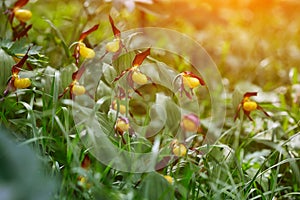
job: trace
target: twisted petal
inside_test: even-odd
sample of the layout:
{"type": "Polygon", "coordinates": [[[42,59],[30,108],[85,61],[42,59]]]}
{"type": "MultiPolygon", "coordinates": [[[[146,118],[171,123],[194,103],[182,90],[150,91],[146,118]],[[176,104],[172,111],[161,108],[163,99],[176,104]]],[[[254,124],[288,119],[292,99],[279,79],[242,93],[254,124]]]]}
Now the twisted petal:
{"type": "Polygon", "coordinates": [[[95,25],[91,28],[86,31],[81,33],[79,40],[79,41],[83,41],[87,36],[98,29],[99,25],[100,24],[97,24],[95,25]]]}
{"type": "Polygon", "coordinates": [[[150,55],[150,48],[149,48],[143,52],[136,54],[136,55],[132,63],[132,65],[133,67],[140,66],[147,56],[150,55]]]}
{"type": "Polygon", "coordinates": [[[113,33],[115,37],[120,37],[120,33],[121,33],[119,29],[117,28],[116,27],[113,20],[111,16],[109,14],[109,19],[113,32],[113,33]]]}

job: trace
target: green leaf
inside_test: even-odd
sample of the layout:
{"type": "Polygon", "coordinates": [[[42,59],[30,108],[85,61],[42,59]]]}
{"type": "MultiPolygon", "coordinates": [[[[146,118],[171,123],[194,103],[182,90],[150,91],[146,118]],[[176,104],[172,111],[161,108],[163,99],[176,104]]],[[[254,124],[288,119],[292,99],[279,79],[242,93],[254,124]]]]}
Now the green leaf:
{"type": "Polygon", "coordinates": [[[117,73],[115,69],[112,66],[105,63],[103,65],[103,75],[108,84],[112,83],[115,78],[117,77],[117,73]]]}
{"type": "Polygon", "coordinates": [[[58,36],[61,41],[61,43],[65,52],[66,56],[69,57],[71,56],[70,50],[69,50],[68,46],[67,46],[64,38],[62,34],[58,28],[48,19],[45,20],[55,32],[57,36],[58,36]]]}
{"type": "Polygon", "coordinates": [[[298,73],[299,73],[297,69],[295,67],[291,69],[289,73],[290,80],[292,84],[297,84],[299,81],[298,73]]]}
{"type": "Polygon", "coordinates": [[[0,93],[3,94],[3,90],[4,92],[8,80],[11,75],[11,69],[12,67],[15,63],[11,56],[9,56],[6,52],[1,49],[0,50],[0,69],[1,73],[0,74],[0,93]]]}
{"type": "Polygon", "coordinates": [[[0,126],[0,160],[1,164],[0,169],[0,187],[1,199],[54,199],[54,192],[57,188],[57,181],[55,177],[45,176],[43,175],[46,166],[42,165],[42,164],[35,154],[28,146],[24,145],[18,145],[12,142],[14,139],[8,136],[12,134],[9,133],[0,126]]]}

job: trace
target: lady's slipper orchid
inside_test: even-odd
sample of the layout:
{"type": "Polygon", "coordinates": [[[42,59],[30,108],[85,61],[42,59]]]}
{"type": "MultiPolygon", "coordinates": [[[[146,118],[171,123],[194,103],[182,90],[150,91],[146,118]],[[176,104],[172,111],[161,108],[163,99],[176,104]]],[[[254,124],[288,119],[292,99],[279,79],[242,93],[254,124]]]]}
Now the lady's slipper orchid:
{"type": "Polygon", "coordinates": [[[200,121],[198,117],[194,114],[187,114],[189,115],[184,115],[182,120],[181,122],[181,126],[183,129],[184,130],[190,132],[197,132],[200,125],[200,121]]]}
{"type": "Polygon", "coordinates": [[[70,97],[71,98],[73,98],[73,95],[78,96],[82,95],[86,93],[86,90],[84,86],[80,85],[78,81],[81,77],[83,74],[85,70],[85,66],[80,67],[77,71],[72,74],[72,81],[69,85],[69,86],[65,88],[63,92],[59,95],[59,99],[60,98],[65,95],[65,94],[69,89],[70,97]]]}
{"type": "Polygon", "coordinates": [[[236,120],[240,111],[241,107],[242,108],[245,115],[252,121],[254,121],[253,120],[250,115],[251,112],[255,110],[261,110],[266,116],[270,117],[268,113],[260,106],[259,106],[257,102],[251,100],[250,97],[255,96],[257,96],[257,92],[249,92],[245,93],[242,100],[238,106],[237,111],[235,115],[234,120],[236,120]]]}
{"type": "Polygon", "coordinates": [[[17,89],[21,89],[28,88],[31,84],[31,82],[29,78],[21,78],[19,77],[19,73],[22,67],[25,63],[28,58],[28,53],[31,47],[29,47],[26,53],[19,62],[15,64],[12,68],[12,75],[8,81],[7,86],[4,92],[4,97],[8,95],[10,93],[8,92],[14,91],[17,89]]]}
{"type": "Polygon", "coordinates": [[[180,77],[180,90],[182,96],[182,92],[184,92],[188,98],[192,99],[193,92],[194,91],[192,90],[200,85],[204,86],[205,84],[204,80],[198,76],[189,71],[185,71],[176,76],[173,82],[174,84],[180,77]],[[185,89],[186,87],[190,89],[191,93],[191,94],[185,89]]]}
{"type": "Polygon", "coordinates": [[[76,44],[73,55],[75,59],[76,65],[77,67],[79,64],[79,57],[82,56],[84,58],[93,58],[95,55],[95,53],[93,49],[86,47],[85,43],[83,43],[83,40],[90,34],[98,29],[99,25],[99,24],[95,25],[93,27],[86,31],[81,33],[81,34],[77,43],[76,44]]]}
{"type": "Polygon", "coordinates": [[[108,53],[114,53],[113,58],[113,60],[117,59],[117,58],[120,54],[121,53],[123,48],[126,50],[126,48],[122,41],[121,36],[121,32],[115,25],[113,20],[111,16],[109,14],[109,21],[111,25],[114,36],[114,40],[110,42],[108,42],[105,46],[105,50],[106,50],[104,54],[101,58],[101,59],[108,53]]]}
{"type": "Polygon", "coordinates": [[[127,81],[129,85],[135,92],[141,96],[142,96],[140,92],[134,88],[134,83],[141,85],[146,84],[148,81],[149,80],[151,81],[150,77],[147,76],[141,72],[139,68],[140,66],[148,55],[150,55],[150,48],[149,48],[143,52],[136,54],[136,55],[132,63],[132,67],[129,68],[123,71],[122,71],[120,75],[114,79],[114,82],[118,80],[122,77],[128,72],[127,79],[127,81]]]}
{"type": "Polygon", "coordinates": [[[24,7],[29,1],[30,0],[19,0],[14,4],[13,8],[8,9],[5,13],[9,15],[9,21],[11,25],[13,22],[14,17],[15,17],[22,23],[23,23],[27,21],[31,18],[32,14],[31,11],[23,9],[20,8],[24,7]]]}
{"type": "Polygon", "coordinates": [[[8,20],[12,28],[13,32],[13,41],[14,41],[21,38],[25,36],[27,36],[28,31],[31,29],[32,25],[28,25],[27,27],[26,23],[32,16],[32,14],[30,10],[22,9],[21,8],[25,6],[29,1],[30,0],[19,0],[14,4],[13,8],[11,8],[5,11],[5,15],[6,13],[8,16],[8,20]],[[16,18],[21,23],[16,26],[13,26],[13,19],[16,18]]]}
{"type": "Polygon", "coordinates": [[[133,135],[134,133],[133,129],[130,126],[128,118],[122,117],[118,117],[118,118],[115,125],[115,130],[118,135],[120,135],[123,143],[126,144],[125,138],[124,137],[124,133],[127,132],[130,134],[128,135],[133,135]]]}
{"type": "Polygon", "coordinates": [[[128,131],[130,126],[129,125],[129,121],[128,119],[123,117],[119,117],[116,123],[115,129],[119,132],[123,133],[124,132],[128,131]]]}

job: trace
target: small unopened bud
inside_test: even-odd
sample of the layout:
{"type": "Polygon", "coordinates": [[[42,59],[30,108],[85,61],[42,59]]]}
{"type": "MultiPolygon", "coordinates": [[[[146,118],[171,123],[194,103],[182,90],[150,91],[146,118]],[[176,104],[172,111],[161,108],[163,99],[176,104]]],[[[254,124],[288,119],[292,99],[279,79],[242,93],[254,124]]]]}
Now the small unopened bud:
{"type": "Polygon", "coordinates": [[[14,11],[14,12],[16,19],[17,19],[22,22],[25,22],[29,20],[30,18],[31,20],[32,15],[31,11],[23,9],[18,9],[14,11]]]}
{"type": "Polygon", "coordinates": [[[29,78],[22,78],[16,77],[14,81],[14,87],[18,89],[22,89],[27,88],[31,85],[31,82],[29,78]]]}
{"type": "Polygon", "coordinates": [[[194,114],[187,114],[189,115],[185,115],[182,120],[181,125],[184,130],[191,132],[197,132],[198,128],[200,124],[200,121],[198,117],[194,114]]]}
{"type": "Polygon", "coordinates": [[[148,80],[147,76],[142,73],[138,71],[134,71],[132,75],[132,80],[136,83],[140,85],[143,85],[147,83],[148,81],[148,80]]]}

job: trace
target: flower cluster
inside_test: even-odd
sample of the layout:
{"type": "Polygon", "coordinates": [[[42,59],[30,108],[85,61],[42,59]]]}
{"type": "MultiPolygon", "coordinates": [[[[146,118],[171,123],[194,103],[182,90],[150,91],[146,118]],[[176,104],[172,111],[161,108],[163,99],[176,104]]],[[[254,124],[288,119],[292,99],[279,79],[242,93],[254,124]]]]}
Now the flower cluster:
{"type": "MultiPolygon", "coordinates": [[[[79,66],[79,60],[80,56],[87,59],[93,58],[95,55],[95,53],[93,49],[86,47],[85,43],[83,41],[87,36],[98,29],[99,25],[98,23],[97,25],[95,25],[91,28],[86,31],[81,33],[79,40],[71,45],[72,46],[75,44],[74,54],[73,55],[75,59],[75,63],[78,68],[79,66]]],[[[79,96],[85,94],[86,94],[86,90],[84,86],[79,84],[79,80],[83,74],[86,68],[85,66],[81,66],[79,69],[72,74],[72,81],[64,90],[59,96],[59,98],[60,98],[65,95],[65,94],[69,89],[70,97],[71,99],[75,96],[79,96]]],[[[91,96],[90,94],[87,95],[91,96]]]]}

